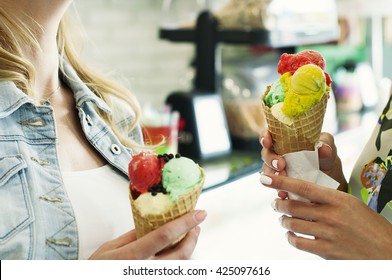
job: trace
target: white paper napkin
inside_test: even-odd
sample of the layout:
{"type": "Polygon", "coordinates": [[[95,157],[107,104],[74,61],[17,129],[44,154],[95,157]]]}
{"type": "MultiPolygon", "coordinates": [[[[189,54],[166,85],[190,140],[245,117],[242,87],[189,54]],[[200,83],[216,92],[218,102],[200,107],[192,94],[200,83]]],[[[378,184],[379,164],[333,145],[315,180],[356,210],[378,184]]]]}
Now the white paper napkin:
{"type": "MultiPolygon", "coordinates": [[[[312,182],[317,184],[323,186],[334,189],[337,189],[340,183],[338,182],[321,171],[319,170],[318,147],[313,151],[301,151],[287,154],[283,155],[286,162],[286,172],[288,177],[296,178],[312,182]]],[[[289,200],[290,199],[305,201],[310,201],[296,194],[288,193],[289,200]]]]}

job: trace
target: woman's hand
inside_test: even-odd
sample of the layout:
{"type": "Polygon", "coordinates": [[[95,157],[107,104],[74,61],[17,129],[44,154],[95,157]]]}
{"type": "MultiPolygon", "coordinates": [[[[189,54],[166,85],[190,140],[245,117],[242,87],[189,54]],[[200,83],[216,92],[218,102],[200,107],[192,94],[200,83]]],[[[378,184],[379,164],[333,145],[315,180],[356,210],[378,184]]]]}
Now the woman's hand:
{"type": "Polygon", "coordinates": [[[126,259],[130,260],[153,259],[189,259],[195,248],[200,230],[199,224],[204,221],[207,215],[205,211],[199,210],[184,215],[175,220],[168,223],[136,240],[136,232],[133,230],[115,239],[104,244],[94,252],[90,259],[126,259]],[[185,233],[188,233],[181,242],[173,248],[161,251],[185,233]]]}
{"type": "Polygon", "coordinates": [[[267,174],[286,175],[285,169],[286,163],[283,157],[279,155],[277,155],[273,149],[273,143],[271,135],[266,128],[260,133],[260,143],[262,147],[261,155],[262,161],[263,159],[262,173],[267,174]]]}
{"type": "Polygon", "coordinates": [[[261,175],[260,181],[263,185],[280,191],[291,192],[308,199],[311,203],[286,199],[276,199],[273,206],[275,210],[284,214],[280,220],[283,227],[288,230],[287,238],[290,244],[298,249],[315,254],[327,259],[392,259],[392,225],[383,217],[369,208],[357,198],[344,192],[334,190],[304,181],[283,176],[269,175],[261,175]],[[298,233],[316,237],[308,238],[295,234],[298,233]]]}
{"type": "MultiPolygon", "coordinates": [[[[335,145],[333,136],[328,133],[321,133],[319,142],[317,142],[319,159],[319,169],[340,183],[339,190],[347,191],[347,183],[343,173],[341,161],[337,154],[337,149],[335,145]]],[[[267,174],[286,175],[285,169],[286,163],[283,157],[275,153],[273,149],[273,143],[271,135],[266,128],[260,135],[260,143],[262,147],[261,157],[264,163],[262,169],[262,173],[267,174]]],[[[285,197],[284,193],[279,193],[282,199],[285,197]]]]}
{"type": "Polygon", "coordinates": [[[340,183],[339,190],[347,192],[347,182],[344,176],[341,159],[339,157],[337,153],[337,148],[335,144],[334,139],[332,135],[328,133],[321,133],[320,138],[318,144],[319,166],[321,171],[333,178],[340,183]]]}

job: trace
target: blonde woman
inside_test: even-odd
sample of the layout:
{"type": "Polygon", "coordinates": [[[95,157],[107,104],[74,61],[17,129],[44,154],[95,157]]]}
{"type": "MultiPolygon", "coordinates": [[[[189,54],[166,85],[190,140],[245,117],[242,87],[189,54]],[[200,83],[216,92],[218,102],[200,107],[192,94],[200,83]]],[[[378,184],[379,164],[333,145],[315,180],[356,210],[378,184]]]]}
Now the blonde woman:
{"type": "Polygon", "coordinates": [[[73,0],[0,0],[0,209],[0,259],[188,259],[194,250],[200,229],[198,225],[206,218],[205,211],[195,211],[172,222],[136,241],[128,198],[127,166],[132,156],[143,145],[138,121],[140,112],[137,102],[127,90],[90,70],[81,63],[70,40],[66,12],[73,0]],[[188,231],[187,237],[174,249],[157,254],[179,236],[188,231]]]}

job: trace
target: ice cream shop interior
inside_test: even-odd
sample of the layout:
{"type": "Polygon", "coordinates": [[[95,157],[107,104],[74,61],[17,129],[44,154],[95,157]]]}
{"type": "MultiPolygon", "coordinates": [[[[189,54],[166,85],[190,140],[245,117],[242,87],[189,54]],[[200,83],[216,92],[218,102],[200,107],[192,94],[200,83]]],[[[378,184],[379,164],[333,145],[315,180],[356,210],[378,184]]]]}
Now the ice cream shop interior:
{"type": "MultiPolygon", "coordinates": [[[[277,222],[278,215],[269,206],[277,192],[262,187],[258,179],[262,164],[259,136],[267,122],[262,104],[266,89],[282,76],[278,71],[278,63],[282,54],[296,54],[313,50],[325,58],[324,72],[328,74],[327,85],[330,89],[322,130],[333,134],[348,176],[352,167],[390,95],[392,72],[392,1],[384,0],[133,0],[85,0],[74,2],[87,39],[84,43],[84,59],[91,65],[115,78],[130,89],[141,105],[141,124],[146,144],[162,143],[154,149],[156,153],[179,153],[194,160],[205,170],[205,184],[197,206],[208,210],[209,216],[193,257],[197,259],[275,259],[313,259],[318,257],[291,247],[283,237],[285,232],[277,222]],[[259,244],[266,251],[252,250],[254,243],[259,244]],[[275,233],[266,235],[262,227],[268,227],[275,233]],[[241,238],[243,231],[248,231],[246,240],[241,238]],[[247,249],[234,248],[233,244],[247,249]]],[[[270,98],[279,99],[278,95],[270,98]]]]}

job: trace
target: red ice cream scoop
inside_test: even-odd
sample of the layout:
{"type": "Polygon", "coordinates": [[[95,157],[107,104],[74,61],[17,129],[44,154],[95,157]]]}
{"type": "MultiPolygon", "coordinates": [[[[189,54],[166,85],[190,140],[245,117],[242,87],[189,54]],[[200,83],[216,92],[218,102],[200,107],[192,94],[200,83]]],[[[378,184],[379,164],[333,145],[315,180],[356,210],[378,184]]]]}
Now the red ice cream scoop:
{"type": "Polygon", "coordinates": [[[149,188],[160,183],[162,175],[162,168],[165,162],[155,154],[151,152],[143,152],[136,155],[134,155],[128,166],[130,185],[131,191],[140,194],[147,192],[149,188]]]}
{"type": "MultiPolygon", "coordinates": [[[[287,72],[289,72],[293,75],[296,70],[302,66],[308,64],[313,64],[319,66],[323,70],[325,70],[326,62],[323,56],[319,52],[312,50],[305,50],[296,54],[292,54],[284,53],[281,55],[280,60],[278,64],[278,73],[282,75],[287,72]]],[[[326,81],[327,85],[330,85],[332,81],[329,75],[324,72],[326,76],[326,81]]]]}

